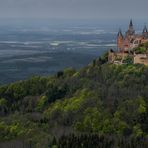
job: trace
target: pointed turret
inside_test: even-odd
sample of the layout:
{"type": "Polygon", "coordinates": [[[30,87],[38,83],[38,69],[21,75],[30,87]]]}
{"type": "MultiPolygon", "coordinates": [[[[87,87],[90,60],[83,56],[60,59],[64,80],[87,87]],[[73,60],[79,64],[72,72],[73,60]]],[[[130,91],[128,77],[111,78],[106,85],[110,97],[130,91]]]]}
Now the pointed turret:
{"type": "Polygon", "coordinates": [[[131,18],[130,22],[129,27],[133,27],[133,23],[131,18]]]}
{"type": "Polygon", "coordinates": [[[119,31],[117,35],[119,38],[119,36],[123,38],[122,32],[120,28],[119,31]]]}
{"type": "Polygon", "coordinates": [[[117,35],[117,48],[121,51],[123,49],[124,37],[123,37],[121,29],[119,29],[119,31],[117,35]]]}
{"type": "Polygon", "coordinates": [[[129,36],[131,36],[135,34],[135,31],[133,25],[132,19],[131,18],[129,25],[128,31],[126,33],[127,38],[129,36]]]}
{"type": "Polygon", "coordinates": [[[145,25],[143,30],[143,34],[146,33],[148,33],[148,31],[146,25],[145,25]]]}
{"type": "Polygon", "coordinates": [[[142,34],[144,39],[148,39],[148,31],[146,26],[145,24],[143,31],[143,33],[142,34]]]}

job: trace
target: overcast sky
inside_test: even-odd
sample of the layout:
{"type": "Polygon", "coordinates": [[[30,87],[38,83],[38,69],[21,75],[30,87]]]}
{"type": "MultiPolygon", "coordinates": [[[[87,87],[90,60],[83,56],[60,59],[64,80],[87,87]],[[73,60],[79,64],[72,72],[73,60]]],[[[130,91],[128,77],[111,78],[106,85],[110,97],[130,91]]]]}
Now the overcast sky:
{"type": "Polygon", "coordinates": [[[116,18],[131,18],[135,19],[139,18],[144,19],[148,19],[148,0],[0,0],[0,18],[53,18],[62,18],[81,19],[81,18],[88,19],[94,19],[111,18],[109,19],[116,18]]]}

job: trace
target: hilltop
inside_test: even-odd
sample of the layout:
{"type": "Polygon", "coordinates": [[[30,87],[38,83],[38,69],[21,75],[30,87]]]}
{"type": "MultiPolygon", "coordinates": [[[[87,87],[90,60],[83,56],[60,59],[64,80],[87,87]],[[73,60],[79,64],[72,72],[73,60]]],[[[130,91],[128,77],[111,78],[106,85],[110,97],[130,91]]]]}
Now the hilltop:
{"type": "Polygon", "coordinates": [[[78,71],[74,69],[70,68],[60,71],[55,75],[47,77],[42,77],[36,76],[24,81],[20,81],[7,85],[0,86],[0,147],[8,147],[12,146],[21,148],[22,147],[40,147],[44,148],[48,147],[75,148],[92,147],[90,148],[105,147],[122,147],[137,148],[141,147],[146,148],[148,145],[147,141],[148,135],[148,66],[137,64],[130,64],[118,65],[106,63],[108,59],[108,55],[107,54],[95,60],[91,63],[78,71]]]}
{"type": "Polygon", "coordinates": [[[123,64],[128,63],[141,64],[148,65],[148,31],[146,26],[145,25],[141,34],[136,34],[134,28],[132,20],[131,20],[129,24],[128,30],[125,33],[125,35],[123,35],[121,29],[119,29],[119,31],[117,35],[117,51],[115,51],[111,49],[109,52],[108,58],[108,62],[116,64],[123,64]]]}

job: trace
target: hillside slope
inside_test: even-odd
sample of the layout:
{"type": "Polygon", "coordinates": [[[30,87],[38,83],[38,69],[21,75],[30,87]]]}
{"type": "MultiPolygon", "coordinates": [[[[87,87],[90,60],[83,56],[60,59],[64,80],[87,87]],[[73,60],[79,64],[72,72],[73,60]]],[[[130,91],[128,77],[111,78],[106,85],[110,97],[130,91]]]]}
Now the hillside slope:
{"type": "Polygon", "coordinates": [[[76,147],[115,147],[147,147],[148,145],[147,141],[148,135],[148,67],[141,65],[113,65],[104,63],[104,58],[100,58],[95,60],[87,66],[77,71],[71,68],[58,72],[56,75],[47,77],[33,77],[25,81],[21,81],[0,87],[0,143],[1,147],[9,147],[13,145],[15,147],[41,147],[45,148],[50,146],[55,147],[69,147],[67,148],[76,147]]]}

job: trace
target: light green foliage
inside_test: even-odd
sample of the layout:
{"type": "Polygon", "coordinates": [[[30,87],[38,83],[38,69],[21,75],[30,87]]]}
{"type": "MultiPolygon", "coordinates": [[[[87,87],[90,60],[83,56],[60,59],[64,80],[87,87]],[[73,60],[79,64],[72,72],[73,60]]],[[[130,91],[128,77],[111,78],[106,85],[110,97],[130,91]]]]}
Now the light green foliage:
{"type": "Polygon", "coordinates": [[[139,97],[140,98],[128,100],[123,103],[123,104],[119,106],[118,112],[115,113],[115,116],[121,117],[120,118],[125,120],[126,119],[128,120],[126,121],[131,120],[137,119],[137,117],[141,114],[146,112],[146,103],[143,98],[139,97]]]}
{"type": "Polygon", "coordinates": [[[83,116],[83,118],[79,121],[78,121],[74,124],[74,128],[79,131],[83,132],[87,131],[88,132],[98,132],[100,130],[101,120],[101,114],[97,108],[95,107],[91,108],[88,108],[84,111],[83,116]]]}
{"type": "Polygon", "coordinates": [[[41,96],[37,102],[36,109],[38,111],[42,111],[46,106],[48,102],[48,100],[47,96],[41,96]]]}
{"type": "MultiPolygon", "coordinates": [[[[34,77],[27,80],[18,82],[0,87],[0,139],[3,140],[23,139],[34,144],[34,147],[42,147],[43,143],[47,148],[49,145],[50,134],[55,137],[59,137],[63,134],[75,133],[82,134],[86,133],[94,135],[94,133],[104,135],[130,136],[135,137],[146,136],[148,133],[147,122],[148,124],[148,106],[147,102],[148,94],[148,67],[143,65],[134,65],[130,64],[118,65],[108,64],[104,63],[106,59],[106,55],[104,58],[96,60],[92,63],[76,72],[72,69],[67,69],[51,77],[34,77]]],[[[53,147],[57,147],[57,143],[53,143],[53,147]]]]}
{"type": "Polygon", "coordinates": [[[93,93],[88,90],[85,90],[85,89],[81,91],[77,96],[70,99],[65,102],[67,103],[65,103],[63,108],[64,110],[64,112],[72,111],[76,111],[81,108],[81,107],[85,100],[86,99],[89,97],[91,97],[92,94],[93,93]]]}
{"type": "MultiPolygon", "coordinates": [[[[19,115],[20,114],[15,114],[9,117],[5,117],[4,121],[1,121],[0,119],[0,142],[2,141],[6,141],[18,139],[23,139],[25,143],[29,143],[31,141],[34,145],[34,146],[38,148],[42,147],[43,144],[46,148],[46,146],[50,137],[49,133],[46,133],[44,130],[44,123],[41,128],[38,123],[37,123],[30,121],[28,117],[27,119],[27,116],[19,115]]],[[[46,132],[48,129],[49,128],[46,128],[46,132]]]]}
{"type": "Polygon", "coordinates": [[[85,89],[84,90],[78,91],[76,94],[76,96],[68,99],[66,99],[63,101],[60,100],[51,105],[45,113],[48,116],[53,116],[51,115],[56,113],[55,112],[59,111],[62,115],[62,113],[64,114],[68,112],[71,112],[76,113],[80,111],[80,110],[83,106],[83,105],[87,99],[88,98],[92,98],[93,94],[93,92],[88,91],[90,90],[85,89]]]}
{"type": "Polygon", "coordinates": [[[76,71],[76,70],[72,68],[68,68],[64,70],[64,76],[69,77],[74,75],[76,71]]]}
{"type": "Polygon", "coordinates": [[[123,134],[125,130],[129,128],[127,123],[124,121],[123,121],[117,117],[115,117],[112,119],[112,123],[113,127],[115,133],[119,135],[123,134]]]}
{"type": "Polygon", "coordinates": [[[0,123],[0,139],[3,140],[7,140],[12,139],[18,137],[24,136],[24,132],[26,130],[22,127],[21,126],[19,123],[13,123],[10,125],[5,124],[7,123],[1,122],[0,123]]]}
{"type": "Polygon", "coordinates": [[[143,130],[142,132],[141,128],[139,124],[137,126],[136,124],[133,128],[133,135],[137,136],[138,137],[139,137],[143,135],[143,130]]]}
{"type": "Polygon", "coordinates": [[[3,115],[4,114],[8,111],[8,102],[5,98],[1,98],[0,101],[0,111],[3,115]]]}
{"type": "Polygon", "coordinates": [[[138,97],[137,102],[139,105],[138,109],[138,113],[143,114],[141,113],[146,113],[146,103],[144,99],[143,98],[139,98],[138,97]]]}
{"type": "Polygon", "coordinates": [[[73,73],[73,77],[79,77],[80,75],[79,71],[78,73],[77,71],[74,75],[73,73]]]}
{"type": "Polygon", "coordinates": [[[105,133],[110,133],[108,134],[114,133],[114,127],[110,119],[105,119],[103,123],[102,132],[105,133]]]}
{"type": "Polygon", "coordinates": [[[0,101],[0,107],[6,107],[8,102],[7,101],[5,98],[1,98],[0,101]]]}

